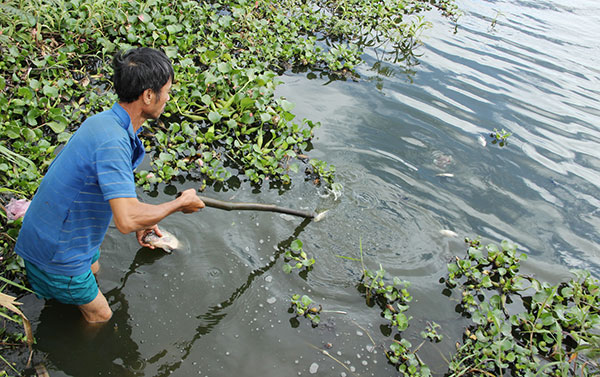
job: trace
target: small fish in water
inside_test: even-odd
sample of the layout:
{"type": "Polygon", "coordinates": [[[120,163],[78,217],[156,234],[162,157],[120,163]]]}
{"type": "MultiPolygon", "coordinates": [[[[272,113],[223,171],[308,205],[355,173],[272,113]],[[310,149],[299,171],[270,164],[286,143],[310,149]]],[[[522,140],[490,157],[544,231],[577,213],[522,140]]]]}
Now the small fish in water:
{"type": "Polygon", "coordinates": [[[454,174],[450,173],[438,173],[440,174],[436,174],[436,176],[441,177],[451,178],[454,177],[454,174]]]}
{"type": "Polygon", "coordinates": [[[162,237],[158,237],[156,233],[153,231],[144,236],[143,242],[150,244],[156,248],[160,248],[169,253],[176,249],[180,248],[180,243],[178,239],[172,234],[164,230],[160,230],[163,235],[162,237]]]}

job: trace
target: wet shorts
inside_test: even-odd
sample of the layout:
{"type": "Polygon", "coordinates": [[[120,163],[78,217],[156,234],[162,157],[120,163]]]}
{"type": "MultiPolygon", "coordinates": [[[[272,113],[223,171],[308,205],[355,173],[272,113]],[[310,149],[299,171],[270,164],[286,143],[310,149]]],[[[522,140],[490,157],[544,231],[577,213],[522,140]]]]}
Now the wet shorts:
{"type": "MultiPolygon", "coordinates": [[[[37,297],[44,299],[55,299],[65,304],[82,305],[89,303],[96,298],[99,289],[95,278],[91,270],[76,276],[68,276],[57,274],[48,273],[38,268],[35,264],[25,261],[25,265],[28,279],[37,297]]],[[[92,264],[98,260],[100,253],[98,250],[92,260],[92,264]]]]}

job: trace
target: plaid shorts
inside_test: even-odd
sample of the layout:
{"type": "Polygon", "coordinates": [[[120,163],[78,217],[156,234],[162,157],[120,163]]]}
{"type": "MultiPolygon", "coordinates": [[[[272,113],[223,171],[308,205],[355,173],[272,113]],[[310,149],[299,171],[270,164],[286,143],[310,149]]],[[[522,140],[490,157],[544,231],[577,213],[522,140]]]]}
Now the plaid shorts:
{"type": "MultiPolygon", "coordinates": [[[[49,273],[42,270],[32,263],[25,260],[25,265],[28,279],[37,297],[43,299],[55,299],[62,303],[77,305],[77,306],[89,303],[96,298],[99,290],[95,277],[90,270],[80,275],[74,276],[69,276],[49,273]]],[[[92,264],[98,260],[100,253],[98,249],[92,261],[92,264]]]]}

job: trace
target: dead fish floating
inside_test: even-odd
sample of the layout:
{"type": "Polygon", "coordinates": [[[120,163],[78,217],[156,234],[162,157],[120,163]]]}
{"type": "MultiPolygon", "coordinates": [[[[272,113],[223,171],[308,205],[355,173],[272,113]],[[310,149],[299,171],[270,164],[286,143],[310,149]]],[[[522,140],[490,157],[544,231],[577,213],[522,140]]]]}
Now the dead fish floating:
{"type": "Polygon", "coordinates": [[[485,137],[481,135],[479,135],[478,138],[478,143],[483,147],[485,147],[487,144],[485,137]]]}
{"type": "Polygon", "coordinates": [[[161,229],[162,237],[160,237],[153,231],[150,232],[143,237],[142,241],[153,246],[153,247],[163,249],[165,252],[170,253],[174,250],[180,248],[181,245],[179,241],[174,235],[167,231],[161,229]]]}
{"type": "Polygon", "coordinates": [[[441,169],[444,169],[453,163],[453,157],[450,155],[444,154],[444,153],[440,151],[436,151],[434,152],[433,153],[434,159],[433,161],[434,165],[441,169]]]}
{"type": "Polygon", "coordinates": [[[442,229],[438,232],[443,236],[452,238],[454,237],[458,237],[458,234],[455,232],[451,230],[447,229],[442,229]]]}

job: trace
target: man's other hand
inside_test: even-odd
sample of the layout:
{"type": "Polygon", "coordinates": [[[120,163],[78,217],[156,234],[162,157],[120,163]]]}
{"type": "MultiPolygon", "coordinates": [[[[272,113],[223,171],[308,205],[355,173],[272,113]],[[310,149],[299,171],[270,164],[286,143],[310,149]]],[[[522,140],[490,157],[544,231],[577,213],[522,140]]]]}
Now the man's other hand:
{"type": "Polygon", "coordinates": [[[155,226],[145,229],[136,231],[136,237],[137,239],[139,244],[143,247],[147,247],[151,249],[152,249],[156,248],[154,246],[143,241],[147,234],[154,232],[158,237],[162,237],[163,235],[161,231],[159,229],[157,225],[153,225],[155,226]]]}

